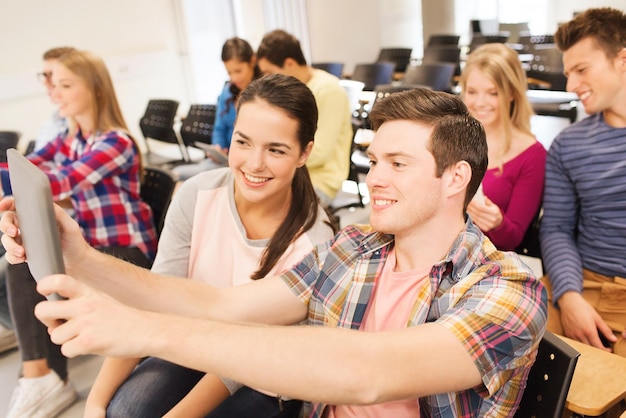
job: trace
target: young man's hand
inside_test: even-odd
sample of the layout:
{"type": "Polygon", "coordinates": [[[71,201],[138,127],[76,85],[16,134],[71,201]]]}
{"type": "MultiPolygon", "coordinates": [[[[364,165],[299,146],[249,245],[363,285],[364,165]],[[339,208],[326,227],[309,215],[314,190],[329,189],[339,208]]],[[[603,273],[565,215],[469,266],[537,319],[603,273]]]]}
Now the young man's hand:
{"type": "Polygon", "coordinates": [[[603,350],[611,352],[611,348],[604,345],[600,336],[600,332],[608,342],[613,343],[617,340],[611,329],[602,319],[596,311],[583,297],[579,292],[567,292],[559,298],[558,303],[561,313],[561,322],[566,336],[603,350]]]}
{"type": "Polygon", "coordinates": [[[37,291],[46,296],[55,292],[67,300],[43,301],[35,307],[35,316],[47,326],[52,342],[62,345],[62,353],[69,358],[84,354],[95,354],[116,357],[144,357],[141,346],[132,344],[142,340],[131,338],[150,328],[143,319],[152,313],[137,310],[124,305],[111,297],[90,287],[67,275],[51,275],[38,282],[37,291]]]}

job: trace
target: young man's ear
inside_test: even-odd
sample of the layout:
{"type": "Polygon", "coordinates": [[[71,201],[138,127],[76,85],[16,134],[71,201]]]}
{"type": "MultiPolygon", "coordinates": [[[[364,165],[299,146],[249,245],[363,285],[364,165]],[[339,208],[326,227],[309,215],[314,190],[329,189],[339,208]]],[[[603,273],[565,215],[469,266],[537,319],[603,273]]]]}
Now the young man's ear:
{"type": "Polygon", "coordinates": [[[448,186],[449,196],[452,196],[459,193],[465,198],[466,190],[468,186],[472,176],[472,171],[471,167],[468,162],[464,161],[459,161],[449,168],[449,178],[447,186],[448,186]]]}

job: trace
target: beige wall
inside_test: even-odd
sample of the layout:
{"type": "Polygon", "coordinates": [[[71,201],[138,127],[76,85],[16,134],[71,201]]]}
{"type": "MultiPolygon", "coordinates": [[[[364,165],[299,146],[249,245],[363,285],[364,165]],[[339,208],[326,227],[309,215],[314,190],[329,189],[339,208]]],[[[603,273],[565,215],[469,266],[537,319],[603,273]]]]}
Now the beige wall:
{"type": "Polygon", "coordinates": [[[35,76],[41,69],[41,54],[52,46],[69,45],[92,51],[105,59],[114,81],[121,106],[130,129],[140,138],[138,122],[149,99],[158,97],[173,98],[186,104],[188,88],[185,81],[183,64],[179,58],[178,36],[175,27],[175,14],[174,3],[169,0],[110,0],[102,2],[75,0],[32,0],[18,1],[0,0],[2,4],[0,15],[0,37],[2,41],[2,63],[0,67],[0,130],[17,130],[22,132],[22,141],[28,141],[36,136],[42,123],[49,118],[53,108],[35,76]]]}
{"type": "Polygon", "coordinates": [[[309,18],[309,22],[311,53],[311,62],[339,61],[345,64],[344,71],[351,72],[356,63],[374,61],[381,43],[381,32],[378,11],[378,0],[308,0],[307,7],[309,18]]]}
{"type": "Polygon", "coordinates": [[[423,21],[423,35],[424,43],[425,45],[432,34],[454,34],[458,32],[455,29],[455,15],[454,10],[455,0],[444,0],[432,1],[424,0],[422,3],[422,13],[425,18],[423,21]]]}

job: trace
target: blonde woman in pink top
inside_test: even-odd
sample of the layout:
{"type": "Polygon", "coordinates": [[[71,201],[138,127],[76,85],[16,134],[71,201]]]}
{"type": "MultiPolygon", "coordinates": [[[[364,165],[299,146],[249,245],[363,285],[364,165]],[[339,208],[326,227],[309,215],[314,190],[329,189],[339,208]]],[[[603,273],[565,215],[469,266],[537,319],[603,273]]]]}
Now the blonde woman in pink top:
{"type": "MultiPolygon", "coordinates": [[[[312,150],[317,121],[317,109],[314,97],[306,85],[289,76],[273,75],[254,81],[241,95],[229,155],[229,167],[201,173],[184,182],[169,208],[153,270],[165,274],[182,276],[224,287],[237,285],[288,269],[312,249],[314,245],[332,238],[335,231],[313,188],[305,163],[312,150]]],[[[298,400],[287,400],[209,375],[154,358],[144,360],[107,358],[87,400],[85,417],[203,417],[219,405],[209,416],[296,417],[303,403],[298,400]]]]}
{"type": "Polygon", "coordinates": [[[482,181],[483,195],[475,199],[466,208],[473,221],[490,239],[499,250],[514,250],[522,241],[542,203],[547,151],[531,131],[530,122],[533,111],[526,94],[527,86],[526,76],[516,52],[504,44],[484,44],[469,55],[460,80],[463,99],[471,114],[484,125],[488,147],[488,168],[482,181]]]}

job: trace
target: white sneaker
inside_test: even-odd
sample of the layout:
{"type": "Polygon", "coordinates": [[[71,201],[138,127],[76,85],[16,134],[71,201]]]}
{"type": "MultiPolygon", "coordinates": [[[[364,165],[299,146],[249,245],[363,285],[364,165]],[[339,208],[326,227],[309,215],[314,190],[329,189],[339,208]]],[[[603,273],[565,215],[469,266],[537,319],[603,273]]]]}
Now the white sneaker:
{"type": "Polygon", "coordinates": [[[8,329],[0,324],[0,353],[4,352],[17,347],[17,341],[16,336],[13,330],[8,329]]]}
{"type": "Polygon", "coordinates": [[[55,372],[51,372],[44,376],[37,378],[22,378],[18,379],[18,385],[13,393],[9,408],[8,414],[6,418],[52,418],[69,406],[77,399],[77,393],[71,382],[64,383],[55,372]]]}

